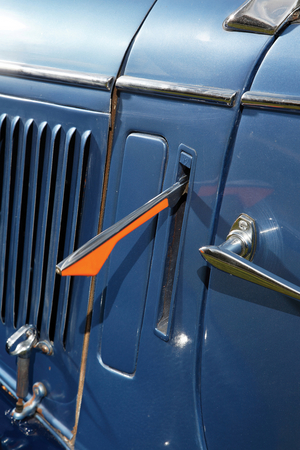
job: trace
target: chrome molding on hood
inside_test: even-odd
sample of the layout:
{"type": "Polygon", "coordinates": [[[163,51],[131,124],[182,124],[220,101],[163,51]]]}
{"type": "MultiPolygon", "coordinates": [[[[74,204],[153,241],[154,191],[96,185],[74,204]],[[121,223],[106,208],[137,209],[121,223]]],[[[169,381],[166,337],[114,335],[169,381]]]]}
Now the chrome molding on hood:
{"type": "Polygon", "coordinates": [[[183,98],[190,101],[197,101],[232,107],[234,104],[237,92],[233,90],[219,88],[181,84],[169,82],[139,78],[128,76],[122,76],[117,79],[116,84],[117,89],[132,92],[144,94],[159,95],[176,98],[183,98]]]}
{"type": "Polygon", "coordinates": [[[0,61],[0,75],[8,75],[16,77],[32,79],[33,80],[43,81],[82,87],[97,89],[104,89],[110,91],[115,77],[110,76],[106,76],[59,69],[34,65],[20,64],[4,61],[0,61]]]}
{"type": "Polygon", "coordinates": [[[282,27],[291,22],[299,19],[300,0],[249,0],[226,18],[222,26],[227,30],[246,31],[256,33],[275,35],[282,27]]]}

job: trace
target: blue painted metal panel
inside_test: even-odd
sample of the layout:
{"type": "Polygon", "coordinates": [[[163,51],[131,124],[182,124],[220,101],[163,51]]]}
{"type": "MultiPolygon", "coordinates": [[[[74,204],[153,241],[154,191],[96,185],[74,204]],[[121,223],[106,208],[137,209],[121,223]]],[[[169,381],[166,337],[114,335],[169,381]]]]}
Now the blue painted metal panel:
{"type": "Polygon", "coordinates": [[[234,9],[239,7],[241,2],[237,0],[226,1],[218,0],[212,2],[204,1],[200,2],[176,0],[159,0],[144,23],[142,30],[136,37],[133,50],[130,54],[124,73],[126,75],[166,81],[241,90],[241,79],[246,79],[256,58],[270,39],[266,36],[244,33],[232,33],[224,31],[222,24],[224,20],[234,9]]]}
{"type": "Polygon", "coordinates": [[[102,189],[102,183],[106,156],[109,115],[72,108],[65,108],[14,98],[1,97],[1,111],[6,114],[1,132],[1,170],[5,175],[1,182],[2,196],[1,213],[2,245],[2,279],[3,289],[0,331],[3,347],[0,353],[1,369],[1,378],[6,385],[15,391],[16,360],[5,352],[5,341],[15,330],[14,326],[20,326],[29,320],[39,327],[40,337],[54,340],[54,354],[51,358],[41,354],[34,354],[30,376],[30,388],[35,381],[42,381],[47,387],[48,394],[41,407],[41,411],[49,422],[71,439],[75,420],[75,412],[83,337],[82,324],[85,318],[91,279],[86,278],[76,279],[69,285],[70,280],[54,280],[57,249],[66,256],[75,240],[74,226],[77,230],[75,246],[80,245],[97,233],[102,189]],[[51,148],[56,155],[57,161],[51,159],[51,148]],[[32,140],[27,136],[32,128],[32,140]],[[68,209],[69,200],[73,210],[68,209]],[[64,238],[66,246],[62,248],[64,238]]]}
{"type": "Polygon", "coordinates": [[[275,45],[270,49],[259,70],[254,80],[251,90],[265,92],[298,96],[300,95],[300,81],[298,76],[300,63],[296,55],[295,50],[300,46],[300,28],[298,24],[294,24],[289,26],[277,40],[275,45]]]}
{"type": "MultiPolygon", "coordinates": [[[[161,213],[158,219],[150,277],[136,369],[133,377],[111,371],[101,363],[101,349],[102,315],[102,294],[106,286],[105,265],[97,278],[86,379],[76,444],[79,449],[91,448],[100,440],[104,449],[113,449],[142,447],[148,449],[164,447],[198,449],[205,448],[198,380],[199,328],[202,306],[202,300],[207,272],[198,252],[201,243],[208,242],[213,234],[218,188],[227,161],[226,156],[239,112],[237,106],[231,109],[189,102],[121,92],[119,97],[103,230],[114,223],[118,200],[118,189],[122,168],[126,138],[131,131],[162,136],[168,142],[169,154],[163,189],[171,185],[177,176],[180,145],[184,144],[195,151],[195,172],[190,184],[190,204],[186,210],[186,229],[182,236],[183,242],[182,252],[178,259],[179,270],[174,289],[174,310],[169,341],[161,340],[154,332],[161,293],[160,279],[165,257],[164,251],[168,232],[168,210],[161,213]]],[[[198,3],[161,0],[153,8],[136,39],[122,74],[176,82],[198,84],[235,89],[240,93],[245,88],[262,51],[270,41],[268,37],[253,35],[238,37],[224,31],[221,25],[226,15],[239,4],[235,2],[198,3]],[[212,51],[217,56],[211,60],[212,51]]],[[[129,308],[125,313],[132,314],[129,308]]]]}
{"type": "Polygon", "coordinates": [[[25,4],[18,0],[11,4],[2,5],[0,9],[0,39],[4,44],[0,51],[0,60],[71,70],[87,73],[93,73],[110,76],[116,76],[121,62],[129,44],[151,6],[154,0],[130,0],[126,2],[118,1],[110,2],[93,0],[87,3],[77,0],[71,3],[56,0],[50,5],[46,5],[34,0],[25,4]]]}
{"type": "Polygon", "coordinates": [[[46,102],[54,104],[91,110],[108,113],[110,109],[110,103],[111,93],[107,91],[70,86],[25,79],[12,78],[8,76],[0,76],[0,94],[32,99],[33,100],[46,102]]]}
{"type": "MultiPolygon", "coordinates": [[[[136,0],[107,2],[103,1],[82,2],[77,0],[71,3],[67,2],[54,1],[49,6],[34,0],[26,5],[21,1],[0,6],[0,39],[3,44],[0,50],[0,60],[26,64],[80,72],[88,74],[96,74],[116,77],[120,66],[127,49],[134,35],[153,4],[153,0],[136,0]]],[[[10,77],[0,76],[0,93],[9,94],[68,105],[108,112],[110,94],[93,89],[75,88],[48,83],[17,79],[13,82],[10,77]]]]}
{"type": "MultiPolygon", "coordinates": [[[[103,295],[105,303],[101,341],[101,358],[103,363],[117,370],[131,374],[135,371],[140,335],[142,324],[152,251],[152,246],[147,244],[153,240],[157,221],[155,217],[150,223],[146,223],[119,243],[110,261],[107,286],[103,295]]],[[[167,144],[165,140],[155,136],[132,133],[127,137],[125,145],[121,179],[118,189],[119,195],[115,223],[160,193],[164,174],[165,162],[167,158],[167,144]]]]}
{"type": "MultiPolygon", "coordinates": [[[[278,448],[299,449],[299,408],[300,396],[298,375],[300,368],[298,335],[300,321],[300,305],[298,301],[212,269],[210,287],[206,305],[201,370],[201,392],[204,423],[208,448],[214,450],[224,448],[249,450],[255,448],[271,449],[278,448]]],[[[299,181],[300,166],[298,133],[300,121],[300,115],[285,112],[249,109],[244,108],[223,199],[216,241],[218,245],[224,240],[234,220],[243,212],[255,218],[258,229],[258,244],[254,258],[254,263],[300,287],[299,254],[300,250],[299,181]]],[[[299,78],[295,75],[299,69],[299,61],[290,50],[297,47],[300,36],[300,27],[295,25],[288,28],[269,51],[261,66],[251,88],[257,91],[300,96],[299,78]]]]}
{"type": "MultiPolygon", "coordinates": [[[[112,450],[127,447],[150,449],[162,447],[200,449],[205,447],[199,387],[199,324],[203,307],[202,300],[207,273],[197,249],[212,240],[218,191],[230,157],[231,143],[239,116],[238,105],[231,109],[168,99],[122,93],[119,98],[104,223],[104,229],[112,224],[118,214],[118,203],[125,192],[118,192],[121,174],[130,179],[130,171],[123,164],[126,139],[131,132],[160,136],[168,143],[169,153],[162,190],[175,182],[178,171],[178,158],[183,143],[190,148],[195,163],[185,215],[186,227],[182,234],[182,251],[177,258],[178,276],[173,286],[174,311],[171,322],[169,342],[162,341],[154,332],[161,291],[160,281],[165,259],[165,244],[169,234],[169,212],[163,212],[158,219],[148,292],[136,299],[140,307],[146,303],[136,371],[132,377],[113,371],[101,362],[101,335],[107,318],[103,312],[103,292],[107,287],[107,264],[97,279],[87,372],[76,449],[101,447],[112,450]]],[[[161,80],[228,88],[242,92],[248,84],[260,55],[271,41],[267,36],[227,33],[221,27],[225,17],[240,4],[238,0],[209,2],[159,0],[138,35],[122,73],[161,80]]],[[[116,76],[121,61],[133,35],[153,2],[142,2],[104,3],[94,2],[86,17],[76,2],[71,12],[66,4],[50,5],[47,16],[38,2],[34,12],[20,3],[24,24],[6,8],[9,23],[19,28],[15,40],[0,53],[2,59],[116,76]],[[42,40],[33,39],[42,44],[30,45],[26,26],[35,32],[43,29],[42,40]],[[105,12],[100,28],[98,21],[101,11],[105,12]],[[70,32],[71,28],[77,30],[77,36],[70,32]]],[[[89,287],[89,279],[76,279],[71,282],[62,279],[61,291],[71,291],[71,303],[65,304],[61,295],[58,300],[58,321],[55,333],[55,355],[50,361],[43,355],[36,355],[32,379],[45,381],[50,394],[42,403],[42,413],[70,439],[74,422],[76,397],[89,287]],[[66,316],[68,328],[64,331],[66,316]]],[[[107,141],[108,115],[33,103],[28,110],[23,102],[4,100],[8,114],[31,118],[34,110],[39,126],[48,114],[55,118],[51,125],[62,124],[63,139],[70,128],[76,127],[83,136],[92,128],[91,143],[93,147],[88,166],[95,173],[87,186],[83,210],[82,230],[76,243],[78,247],[97,232],[97,216],[99,211],[103,168],[107,141]]],[[[1,77],[2,93],[24,96],[86,108],[109,112],[110,94],[79,88],[72,88],[24,80],[1,77]]],[[[14,389],[15,369],[13,359],[1,354],[1,374],[14,389]]],[[[135,278],[134,267],[125,267],[129,277],[135,278]]],[[[72,241],[72,225],[67,222],[67,233],[72,241]]],[[[125,319],[129,321],[134,312],[128,307],[125,319]]],[[[11,332],[2,326],[4,341],[11,332]]],[[[45,281],[47,294],[52,290],[52,284],[45,281]]],[[[47,322],[41,331],[47,335],[49,326],[47,322]]],[[[2,23],[2,40],[8,31],[2,23]]],[[[144,280],[138,280],[138,289],[142,291],[144,280]]],[[[77,140],[74,146],[80,154],[77,140]]],[[[70,253],[67,243],[64,252],[70,253]]],[[[153,247],[149,241],[148,252],[153,247]]]]}
{"type": "MultiPolygon", "coordinates": [[[[179,272],[175,295],[175,306],[170,338],[167,343],[155,336],[154,327],[160,294],[159,280],[161,275],[164,248],[167,235],[167,212],[160,214],[155,240],[154,251],[136,372],[131,378],[110,371],[101,364],[99,340],[101,335],[101,305],[102,291],[105,287],[105,268],[97,280],[86,381],[76,447],[80,449],[93,447],[97,435],[103,448],[116,449],[126,446],[152,449],[167,446],[171,448],[205,448],[200,401],[197,358],[199,352],[198,332],[201,313],[203,288],[207,274],[198,254],[198,248],[202,242],[209,241],[213,232],[216,197],[226,151],[237,115],[237,108],[230,110],[209,106],[121,93],[120,96],[104,223],[104,229],[113,223],[117,205],[116,193],[120,175],[126,136],[132,130],[145,133],[158,134],[166,138],[170,150],[163,189],[172,183],[177,172],[178,150],[182,142],[195,150],[197,157],[195,176],[190,185],[191,202],[187,212],[187,227],[183,239],[182,255],[179,261],[179,272]]],[[[223,20],[233,7],[233,3],[220,2],[216,5],[160,1],[155,6],[137,37],[123,74],[184,83],[199,84],[243,90],[262,51],[268,41],[267,37],[243,35],[237,40],[233,34],[226,34],[220,26],[223,20]],[[211,59],[212,51],[216,57],[211,59]]]]}

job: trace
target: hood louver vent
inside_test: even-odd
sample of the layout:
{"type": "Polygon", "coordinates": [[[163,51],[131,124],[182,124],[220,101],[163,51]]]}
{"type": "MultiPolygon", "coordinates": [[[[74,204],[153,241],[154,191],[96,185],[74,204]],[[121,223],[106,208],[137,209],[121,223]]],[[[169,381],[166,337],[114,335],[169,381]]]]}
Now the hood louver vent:
{"type": "MultiPolygon", "coordinates": [[[[90,131],[80,134],[74,127],[65,132],[60,125],[52,126],[45,122],[37,126],[33,119],[24,122],[18,117],[11,119],[3,114],[0,118],[0,218],[0,278],[1,316],[2,322],[9,327],[18,327],[28,322],[36,325],[42,338],[54,340],[57,312],[63,310],[63,317],[68,316],[68,299],[72,287],[70,279],[62,279],[55,274],[55,263],[74,250],[78,236],[80,217],[85,185],[90,138],[90,131]]],[[[65,330],[59,330],[63,336],[65,330]]],[[[65,321],[61,327],[65,328],[65,321]]]]}

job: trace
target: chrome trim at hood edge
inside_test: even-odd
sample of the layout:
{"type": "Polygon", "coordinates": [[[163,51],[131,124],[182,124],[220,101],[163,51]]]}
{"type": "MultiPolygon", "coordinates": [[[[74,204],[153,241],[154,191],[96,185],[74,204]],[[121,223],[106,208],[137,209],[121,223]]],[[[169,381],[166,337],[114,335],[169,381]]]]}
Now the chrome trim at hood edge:
{"type": "Polygon", "coordinates": [[[104,89],[110,91],[114,80],[114,77],[66,70],[53,68],[48,67],[14,63],[6,61],[0,61],[0,75],[6,75],[15,77],[26,78],[34,80],[43,81],[82,87],[97,89],[104,89]]]}
{"type": "Polygon", "coordinates": [[[154,95],[161,95],[166,97],[181,98],[191,101],[198,101],[211,104],[222,105],[229,107],[233,107],[237,94],[237,92],[233,90],[219,88],[207,87],[199,85],[188,85],[162,81],[139,78],[128,76],[122,76],[117,79],[116,84],[117,89],[124,91],[154,95]]]}

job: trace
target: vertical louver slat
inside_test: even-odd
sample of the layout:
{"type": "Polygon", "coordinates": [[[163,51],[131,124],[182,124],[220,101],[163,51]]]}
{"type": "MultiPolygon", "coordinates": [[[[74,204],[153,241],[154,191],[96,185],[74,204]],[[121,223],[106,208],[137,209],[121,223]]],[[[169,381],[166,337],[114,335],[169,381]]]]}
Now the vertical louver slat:
{"type": "MultiPolygon", "coordinates": [[[[18,130],[19,135],[14,150],[17,154],[12,157],[16,159],[16,166],[11,168],[15,171],[15,175],[12,174],[11,180],[15,179],[15,183],[13,197],[11,200],[12,216],[8,233],[10,233],[10,244],[9,253],[7,256],[8,260],[7,273],[6,277],[7,289],[6,300],[7,304],[6,313],[6,321],[7,325],[13,324],[15,327],[16,301],[18,305],[18,299],[16,299],[16,284],[21,281],[16,279],[19,245],[22,246],[23,240],[23,232],[21,220],[22,206],[22,200],[26,201],[23,197],[23,189],[25,192],[27,188],[25,185],[25,164],[26,156],[28,158],[31,145],[29,141],[33,126],[33,121],[29,120],[25,125],[22,140],[21,129],[18,130]]],[[[21,124],[20,120],[19,127],[21,124]]]]}
{"type": "MultiPolygon", "coordinates": [[[[24,170],[23,185],[21,207],[19,223],[19,227],[20,231],[19,236],[19,240],[16,269],[15,280],[16,280],[15,287],[15,305],[14,326],[17,327],[19,313],[22,306],[26,301],[23,296],[24,294],[21,288],[21,283],[23,267],[23,260],[25,241],[26,218],[29,200],[28,196],[30,184],[30,168],[32,156],[36,144],[37,130],[36,124],[30,119],[28,122],[29,128],[25,135],[26,142],[25,153],[24,170]]],[[[26,130],[27,123],[25,127],[26,130]]]]}
{"type": "MultiPolygon", "coordinates": [[[[72,203],[70,200],[69,208],[68,221],[70,222],[68,239],[65,240],[64,246],[64,250],[62,259],[73,252],[75,249],[75,239],[80,223],[79,224],[80,205],[81,205],[86,177],[87,159],[88,159],[91,131],[86,131],[82,136],[80,146],[79,158],[78,163],[76,180],[75,193],[72,203]]],[[[59,334],[61,342],[65,342],[65,337],[66,323],[68,307],[70,287],[71,281],[70,277],[64,277],[61,281],[61,291],[63,303],[60,328],[59,334]]]]}
{"type": "Polygon", "coordinates": [[[6,114],[4,114],[0,116],[0,213],[1,215],[2,199],[2,195],[4,187],[3,181],[4,167],[5,155],[6,135],[6,122],[7,118],[6,114]]]}
{"type": "Polygon", "coordinates": [[[1,213],[1,234],[0,238],[1,246],[1,261],[0,294],[2,298],[4,297],[2,304],[2,320],[9,326],[13,326],[13,321],[9,313],[6,319],[6,301],[5,297],[7,284],[7,277],[8,260],[10,245],[10,235],[9,231],[12,219],[12,205],[15,185],[16,165],[18,145],[18,137],[20,117],[16,117],[12,121],[9,140],[5,146],[5,153],[4,170],[3,183],[4,183],[1,213]]]}
{"type": "Polygon", "coordinates": [[[87,177],[91,137],[91,130],[86,131],[81,135],[75,127],[65,130],[61,125],[51,126],[46,121],[38,124],[32,119],[23,120],[19,117],[10,117],[4,114],[0,117],[0,311],[2,322],[9,328],[18,328],[26,323],[31,323],[37,326],[41,338],[50,339],[63,346],[68,334],[68,322],[72,304],[72,280],[56,277],[55,268],[58,259],[62,259],[73,251],[78,243],[87,177]]]}
{"type": "Polygon", "coordinates": [[[50,149],[46,149],[49,153],[45,155],[43,167],[43,173],[40,198],[39,213],[37,222],[36,245],[36,249],[34,257],[33,278],[32,282],[31,307],[29,317],[29,322],[36,325],[38,323],[39,311],[42,289],[43,279],[44,257],[45,251],[48,252],[46,242],[47,224],[49,219],[48,216],[49,209],[51,210],[50,200],[51,198],[50,192],[52,177],[52,170],[54,157],[58,156],[59,144],[61,132],[61,125],[56,125],[53,130],[51,138],[50,149]]]}
{"type": "Polygon", "coordinates": [[[34,234],[36,234],[36,223],[35,216],[38,212],[40,188],[42,172],[39,175],[39,166],[42,166],[46,145],[47,122],[43,122],[39,126],[37,134],[37,138],[32,140],[33,144],[30,162],[29,176],[28,197],[26,216],[24,248],[20,289],[22,294],[22,300],[20,303],[18,319],[18,328],[27,322],[27,308],[30,307],[30,298],[29,294],[31,277],[33,262],[33,257],[35,245],[34,234]]]}
{"type": "Polygon", "coordinates": [[[68,161],[70,166],[72,165],[73,159],[76,129],[72,128],[67,132],[64,151],[60,153],[57,168],[57,174],[51,228],[51,235],[49,247],[49,252],[47,260],[47,274],[45,288],[45,293],[43,310],[40,333],[42,338],[48,338],[51,316],[51,312],[53,305],[53,301],[57,302],[58,298],[53,298],[56,273],[55,272],[55,268],[57,259],[59,242],[61,228],[62,216],[67,175],[68,161]]]}
{"type": "MultiPolygon", "coordinates": [[[[5,215],[3,206],[5,198],[5,178],[4,180],[5,167],[6,157],[5,159],[7,143],[6,137],[7,119],[6,114],[2,114],[0,118],[0,239],[2,239],[3,233],[3,219],[5,215]]],[[[3,291],[3,284],[2,259],[2,254],[4,246],[2,240],[0,240],[0,299],[0,303],[1,319],[2,317],[2,309],[3,311],[2,305],[4,301],[2,293],[3,291]]]]}

